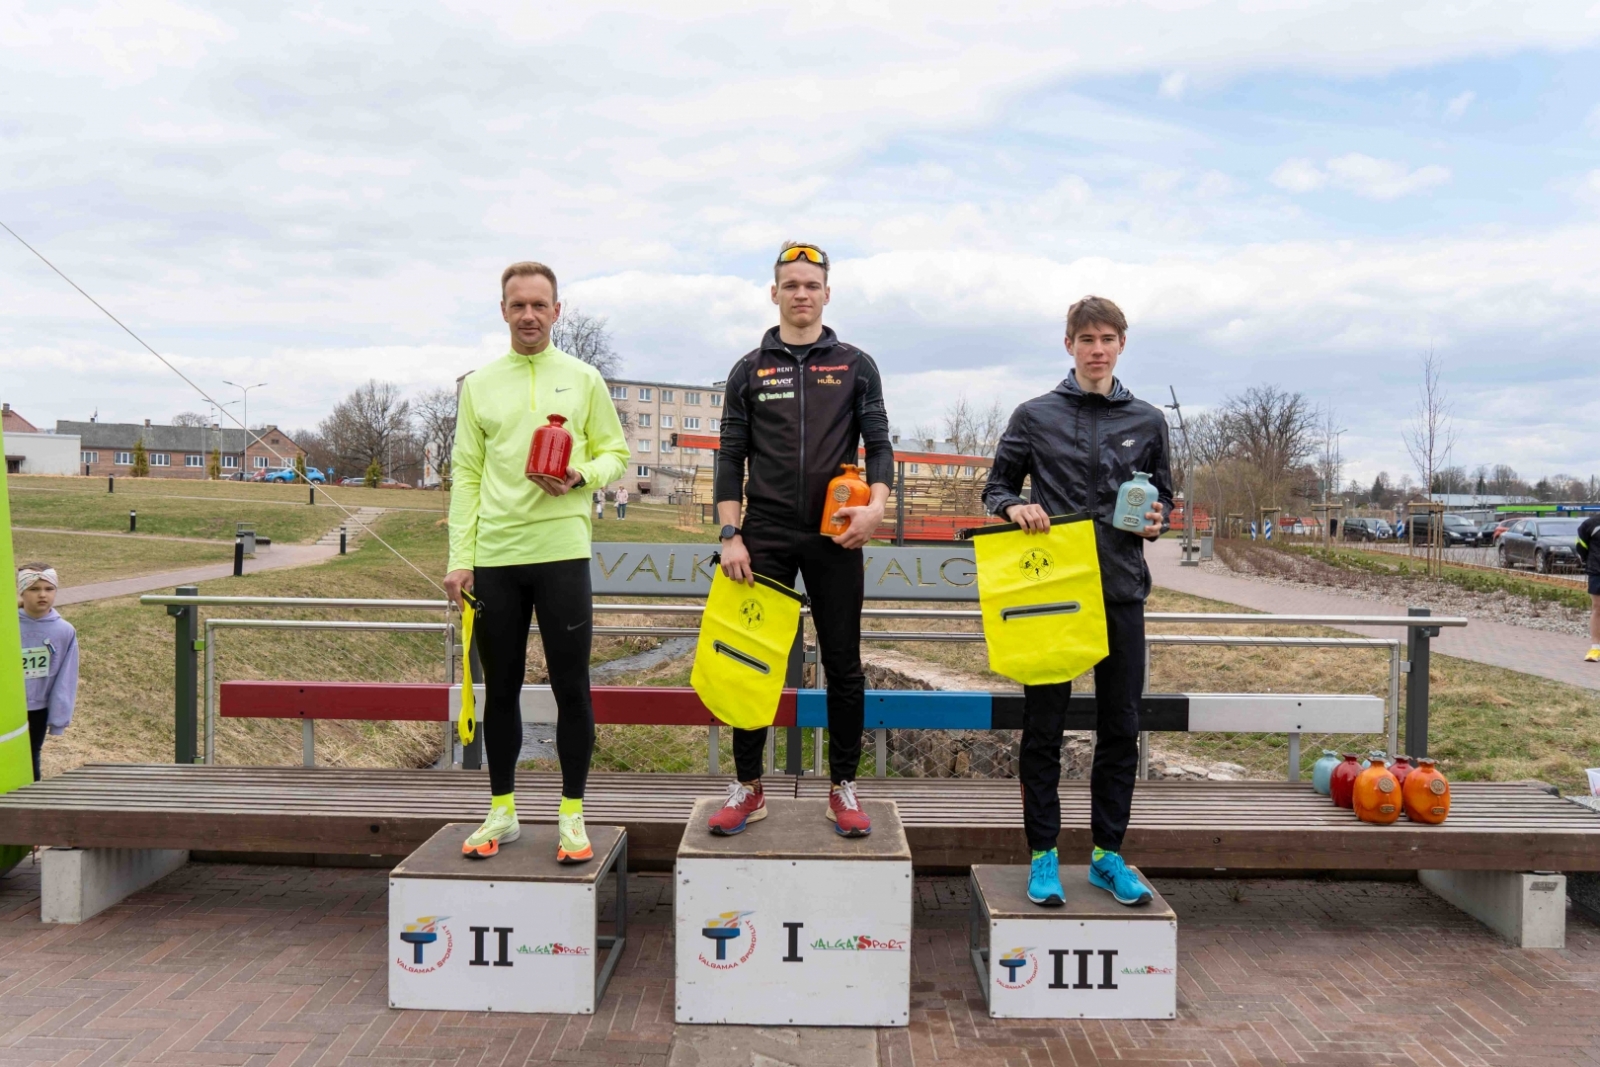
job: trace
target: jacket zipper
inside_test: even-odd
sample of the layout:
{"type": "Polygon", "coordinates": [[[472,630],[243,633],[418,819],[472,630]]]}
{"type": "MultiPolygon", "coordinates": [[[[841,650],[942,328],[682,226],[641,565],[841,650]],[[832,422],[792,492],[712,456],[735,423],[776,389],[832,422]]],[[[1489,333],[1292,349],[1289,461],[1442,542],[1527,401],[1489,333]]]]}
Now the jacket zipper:
{"type": "Polygon", "coordinates": [[[791,357],[795,363],[799,404],[799,430],[798,435],[799,457],[799,466],[797,516],[802,526],[806,523],[806,483],[807,479],[805,439],[806,433],[804,370],[803,360],[795,358],[791,351],[791,357]]]}
{"type": "Polygon", "coordinates": [[[1091,436],[1090,463],[1088,474],[1088,480],[1090,498],[1088,511],[1096,518],[1100,517],[1101,490],[1100,475],[1100,434],[1099,427],[1102,403],[1088,398],[1097,394],[1085,395],[1085,401],[1091,404],[1090,432],[1091,436]]]}

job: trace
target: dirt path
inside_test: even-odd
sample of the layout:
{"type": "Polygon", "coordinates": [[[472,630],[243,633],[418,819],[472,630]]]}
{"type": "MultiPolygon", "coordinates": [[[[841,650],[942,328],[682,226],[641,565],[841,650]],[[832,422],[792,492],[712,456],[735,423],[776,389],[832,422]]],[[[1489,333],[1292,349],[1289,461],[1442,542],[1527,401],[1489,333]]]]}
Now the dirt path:
{"type": "MultiPolygon", "coordinates": [[[[1408,605],[1401,601],[1382,601],[1261,581],[1242,576],[1224,576],[1204,572],[1201,568],[1179,566],[1179,541],[1169,537],[1148,547],[1146,556],[1155,584],[1180,592],[1272,613],[1365,615],[1380,614],[1404,615],[1408,605]]],[[[1444,654],[1526,673],[1590,689],[1600,689],[1600,665],[1585,664],[1582,659],[1589,645],[1587,638],[1474,619],[1466,628],[1446,628],[1433,640],[1432,649],[1444,654]]],[[[1350,627],[1350,631],[1367,636],[1397,637],[1395,628],[1350,627]]]]}

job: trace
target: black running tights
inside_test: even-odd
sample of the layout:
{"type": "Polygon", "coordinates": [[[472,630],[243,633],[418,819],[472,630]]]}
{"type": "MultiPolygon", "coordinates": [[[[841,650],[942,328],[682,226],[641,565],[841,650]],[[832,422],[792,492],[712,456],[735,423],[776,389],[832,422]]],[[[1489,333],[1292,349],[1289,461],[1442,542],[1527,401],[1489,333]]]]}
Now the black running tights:
{"type": "Polygon", "coordinates": [[[493,795],[512,793],[523,737],[520,696],[525,677],[530,622],[536,617],[558,716],[556,740],[565,797],[582,799],[593,750],[595,732],[590,690],[589,666],[592,638],[592,598],[588,558],[533,564],[475,568],[473,591],[480,605],[474,635],[483,669],[486,695],[482,726],[493,795]]]}

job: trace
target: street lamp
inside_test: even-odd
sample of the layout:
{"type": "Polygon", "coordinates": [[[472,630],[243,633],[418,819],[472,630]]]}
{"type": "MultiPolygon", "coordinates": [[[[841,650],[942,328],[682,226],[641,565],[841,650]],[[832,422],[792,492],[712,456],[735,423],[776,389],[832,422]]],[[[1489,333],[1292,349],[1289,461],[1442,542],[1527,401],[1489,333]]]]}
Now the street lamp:
{"type": "MultiPolygon", "coordinates": [[[[258,383],[248,386],[243,386],[224,379],[225,384],[241,389],[243,396],[243,421],[246,434],[246,444],[241,456],[241,464],[245,464],[245,458],[248,454],[248,448],[251,443],[248,416],[248,393],[251,389],[263,387],[269,383],[258,383]]],[[[246,477],[250,476],[249,471],[243,468],[246,477]]]]}

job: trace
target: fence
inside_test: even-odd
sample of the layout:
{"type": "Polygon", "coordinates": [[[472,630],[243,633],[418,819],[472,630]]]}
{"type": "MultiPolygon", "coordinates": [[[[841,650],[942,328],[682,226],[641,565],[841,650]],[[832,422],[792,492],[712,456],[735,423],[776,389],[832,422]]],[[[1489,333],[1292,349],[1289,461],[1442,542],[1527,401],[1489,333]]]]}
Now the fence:
{"type": "MultiPolygon", "coordinates": [[[[281,762],[298,740],[302,758],[313,751],[317,726],[305,720],[296,740],[292,724],[233,720],[216,715],[219,680],[288,677],[306,681],[455,682],[454,630],[442,601],[198,597],[190,587],[176,596],[145,596],[143,603],[165,605],[177,619],[177,760],[227,760],[237,753],[255,762],[281,762]],[[201,609],[219,607],[297,615],[332,610],[384,614],[384,619],[210,618],[199,641],[201,609]],[[197,703],[204,705],[205,747],[198,751],[197,703]],[[203,683],[194,685],[198,649],[205,650],[203,683]],[[435,622],[402,621],[392,615],[430,613],[435,622]]],[[[1151,613],[1146,691],[1189,680],[1200,649],[1244,662],[1293,648],[1296,658],[1329,657],[1312,676],[1346,679],[1357,669],[1368,672],[1367,692],[1383,701],[1382,727],[1366,735],[1247,729],[1147,733],[1140,739],[1145,774],[1175,776],[1298,777],[1323,748],[1396,750],[1401,747],[1399,681],[1409,663],[1426,664],[1429,639],[1440,625],[1464,625],[1466,620],[1423,617],[1345,617],[1151,613]],[[1237,629],[1372,626],[1404,628],[1410,639],[1238,633],[1159,633],[1173,624],[1237,629]]],[[[864,638],[872,647],[918,648],[933,661],[955,654],[970,660],[983,658],[977,610],[906,606],[920,600],[975,600],[970,550],[946,548],[869,549],[867,580],[874,600],[907,602],[864,610],[864,638]]],[[[684,685],[695,628],[688,624],[702,609],[695,603],[626,603],[598,600],[596,684],[684,685]]],[[[879,726],[867,735],[861,774],[1014,777],[1017,733],[1013,729],[925,728],[908,723],[879,726]]],[[[597,728],[596,769],[717,772],[731,766],[728,732],[706,726],[604,723],[597,728]]],[[[596,545],[594,585],[598,594],[694,598],[709,586],[708,545],[596,545]]],[[[393,763],[454,765],[456,752],[437,723],[324,724],[324,755],[337,763],[356,750],[393,752],[393,763]]],[[[820,773],[824,731],[797,726],[770,732],[768,765],[820,773]]],[[[1418,755],[1426,752],[1427,677],[1425,667],[1408,674],[1404,748],[1418,755]]],[[[796,643],[789,684],[823,686],[813,638],[796,643]]],[[[532,766],[554,766],[553,730],[531,721],[523,755],[532,766]]],[[[1064,749],[1066,774],[1086,774],[1090,743],[1087,734],[1073,734],[1064,749]]],[[[879,688],[946,688],[903,677],[879,688]]],[[[542,659],[537,641],[530,646],[530,672],[535,683],[542,659]]]]}

